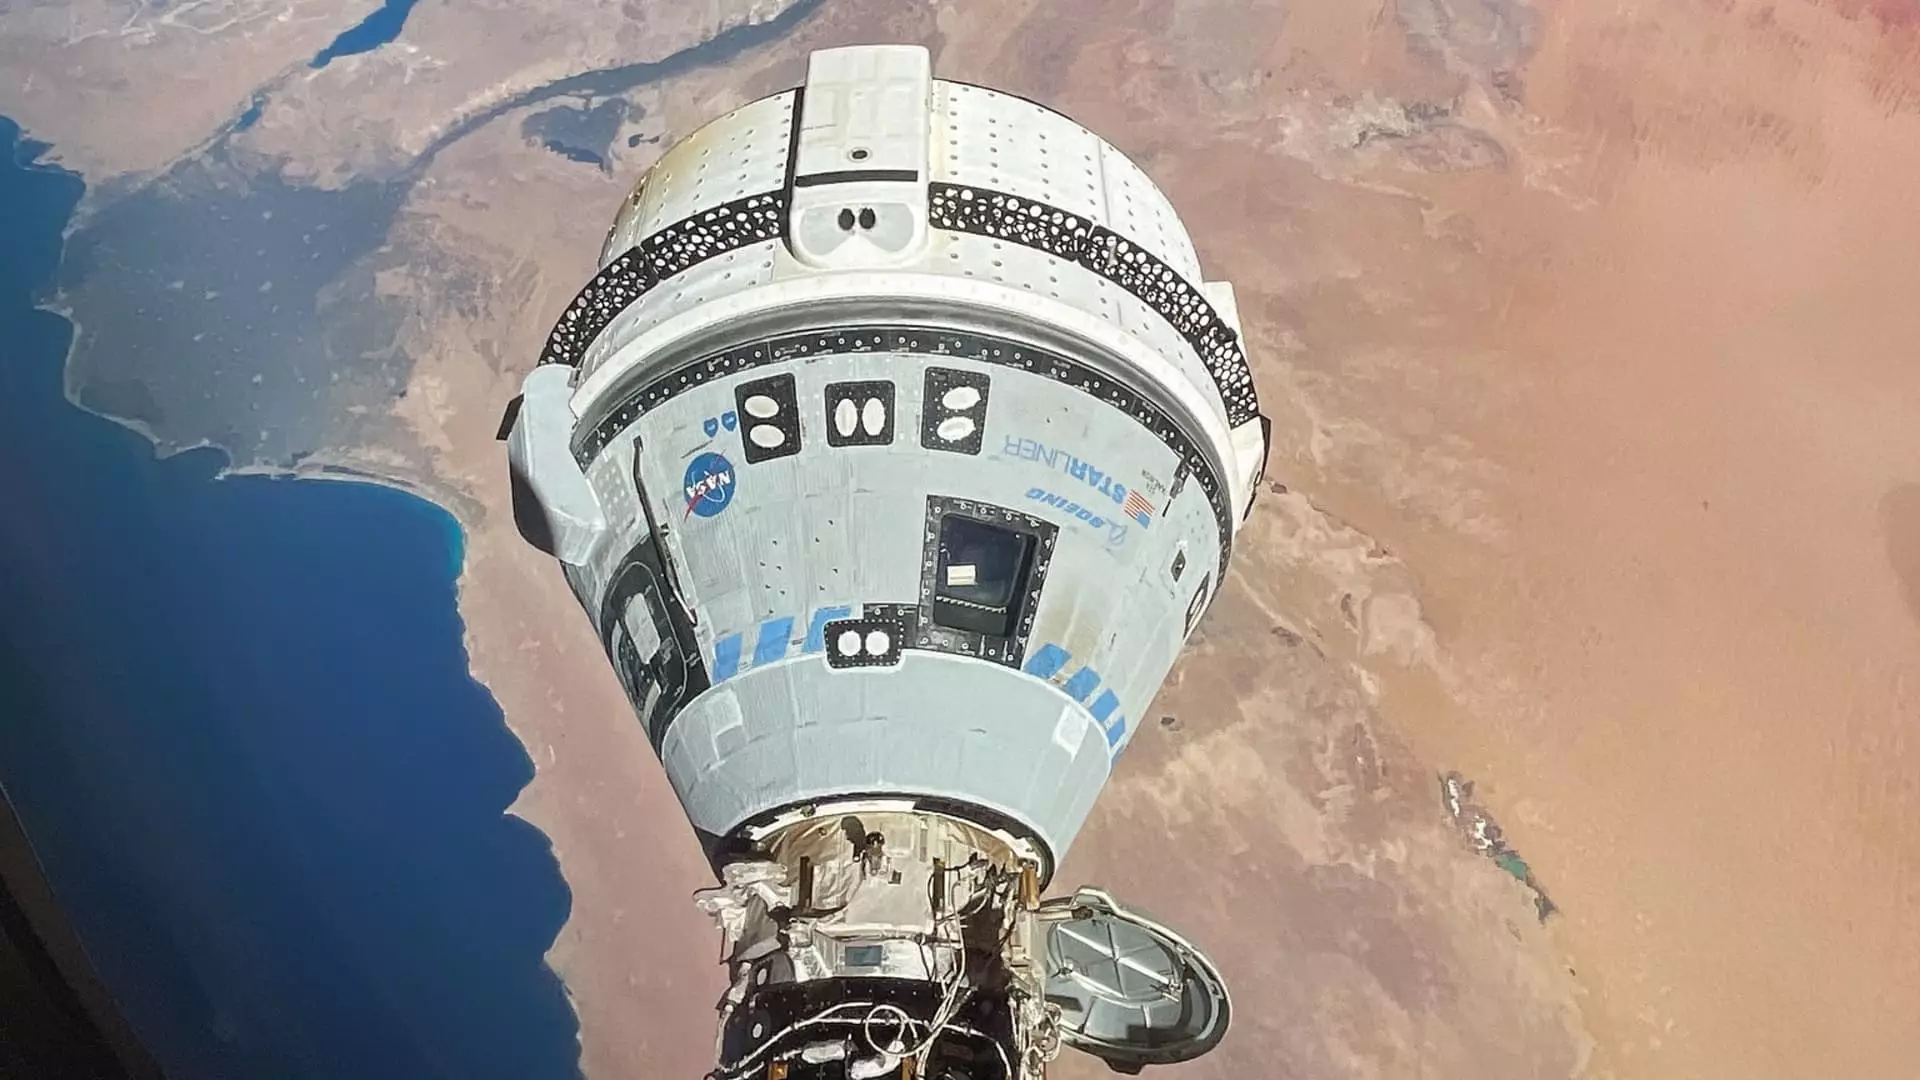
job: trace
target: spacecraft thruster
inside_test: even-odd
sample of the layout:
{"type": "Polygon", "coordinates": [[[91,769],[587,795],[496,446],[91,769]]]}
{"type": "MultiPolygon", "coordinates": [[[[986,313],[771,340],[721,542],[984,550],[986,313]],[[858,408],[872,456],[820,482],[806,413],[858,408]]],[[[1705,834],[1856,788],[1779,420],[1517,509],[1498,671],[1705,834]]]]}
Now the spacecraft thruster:
{"type": "Polygon", "coordinates": [[[1267,441],[1228,283],[1204,279],[1188,231],[1156,184],[1108,142],[1049,108],[1007,93],[933,77],[925,48],[863,45],[813,53],[804,86],[742,105],[667,149],[619,209],[593,278],[565,310],[503,422],[520,531],[557,560],[591,620],[717,876],[694,900],[719,922],[730,983],[718,1017],[715,1080],[1037,1080],[1063,1046],[1093,1052],[1124,1072],[1207,1053],[1228,1029],[1230,998],[1215,965],[1176,932],[1093,887],[1043,901],[1043,891],[1217,589],[1264,469],[1267,441]]]}

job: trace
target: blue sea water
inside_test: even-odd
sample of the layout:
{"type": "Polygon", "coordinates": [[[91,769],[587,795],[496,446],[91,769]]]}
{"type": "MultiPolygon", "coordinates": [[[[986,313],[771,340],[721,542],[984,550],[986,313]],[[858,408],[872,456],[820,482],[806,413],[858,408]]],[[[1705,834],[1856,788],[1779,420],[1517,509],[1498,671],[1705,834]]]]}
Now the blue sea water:
{"type": "Polygon", "coordinates": [[[144,437],[67,404],[60,383],[72,326],[31,303],[57,270],[63,229],[84,187],[73,174],[25,165],[37,149],[0,117],[0,776],[83,943],[136,1030],[172,1078],[528,1078],[577,1076],[576,1024],[559,982],[542,961],[571,904],[544,836],[503,812],[533,771],[488,694],[469,677],[454,600],[462,536],[446,512],[404,493],[358,484],[239,477],[215,481],[222,457],[207,449],[156,462],[144,437]]]}
{"type": "Polygon", "coordinates": [[[331,61],[340,57],[368,52],[397,38],[417,0],[385,0],[384,5],[369,15],[357,25],[342,33],[309,63],[312,68],[321,68],[331,61]]]}

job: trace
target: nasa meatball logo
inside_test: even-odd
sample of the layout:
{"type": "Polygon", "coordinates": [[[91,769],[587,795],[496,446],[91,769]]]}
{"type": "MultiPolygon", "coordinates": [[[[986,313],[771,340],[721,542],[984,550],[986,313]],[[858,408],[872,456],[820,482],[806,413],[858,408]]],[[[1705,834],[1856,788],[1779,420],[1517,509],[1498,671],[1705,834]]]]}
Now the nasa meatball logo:
{"type": "Polygon", "coordinates": [[[690,462],[684,475],[683,486],[686,499],[686,517],[697,516],[708,518],[718,515],[729,506],[734,495],[736,478],[734,468],[726,457],[718,453],[701,453],[690,462]]]}

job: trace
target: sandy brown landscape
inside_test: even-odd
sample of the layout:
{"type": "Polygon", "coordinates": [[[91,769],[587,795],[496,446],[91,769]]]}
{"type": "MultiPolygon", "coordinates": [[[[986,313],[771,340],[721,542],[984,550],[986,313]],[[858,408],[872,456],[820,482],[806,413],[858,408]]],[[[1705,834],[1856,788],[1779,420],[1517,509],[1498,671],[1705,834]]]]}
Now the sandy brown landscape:
{"type": "MultiPolygon", "coordinates": [[[[708,875],[639,728],[559,573],[513,534],[495,426],[552,320],[584,280],[620,197],[665,144],[732,106],[799,81],[809,49],[868,40],[925,42],[940,74],[1003,87],[1055,104],[1132,153],[1182,208],[1208,270],[1235,282],[1274,443],[1269,480],[1224,593],[1114,778],[1057,883],[1099,882],[1159,913],[1220,955],[1236,996],[1236,1031],[1216,1054],[1167,1075],[1309,1077],[1902,1077],[1920,1057],[1920,317],[1902,273],[1920,246],[1920,23],[1904,4],[1651,0],[1636,4],[1091,2],[958,4],[828,0],[765,40],[636,81],[602,168],[561,157],[525,135],[516,96],[558,73],[661,58],[775,9],[710,10],[652,33],[577,34],[563,64],[543,34],[484,36],[426,2],[396,47],[289,77],[316,46],[287,25],[244,39],[249,65],[183,90],[179,125],[118,143],[110,116],[44,105],[33,88],[0,87],[0,103],[94,173],[138,178],[197,148],[264,83],[274,86],[258,128],[232,137],[231,160],[305,184],[413,170],[371,299],[398,312],[396,344],[413,362],[385,437],[336,442],[304,466],[345,465],[427,492],[459,510],[471,536],[462,602],[474,661],[539,770],[515,809],[551,836],[575,903],[551,957],[578,1007],[588,1077],[701,1075],[720,981],[711,932],[687,899],[708,875]],[[1477,851],[1446,813],[1439,775],[1459,771],[1556,906],[1543,922],[1533,892],[1477,851]],[[351,109],[412,77],[433,85],[403,109],[351,109]]],[[[35,62],[35,87],[96,62],[83,41],[35,62]]],[[[1103,1069],[1063,1058],[1062,1076],[1103,1069]]]]}

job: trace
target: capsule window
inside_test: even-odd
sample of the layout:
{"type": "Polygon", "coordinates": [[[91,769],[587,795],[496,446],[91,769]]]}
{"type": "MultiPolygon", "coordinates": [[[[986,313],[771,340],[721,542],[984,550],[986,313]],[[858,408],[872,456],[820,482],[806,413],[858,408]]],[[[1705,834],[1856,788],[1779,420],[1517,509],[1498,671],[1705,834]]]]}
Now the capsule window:
{"type": "Polygon", "coordinates": [[[1020,603],[1030,575],[1036,540],[1032,535],[960,515],[948,514],[941,518],[933,602],[933,622],[944,627],[1004,638],[1014,636],[1019,625],[1020,603]]]}

